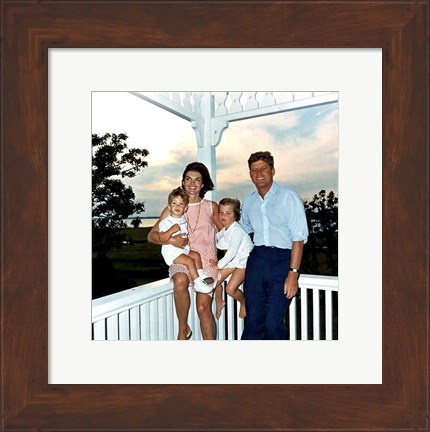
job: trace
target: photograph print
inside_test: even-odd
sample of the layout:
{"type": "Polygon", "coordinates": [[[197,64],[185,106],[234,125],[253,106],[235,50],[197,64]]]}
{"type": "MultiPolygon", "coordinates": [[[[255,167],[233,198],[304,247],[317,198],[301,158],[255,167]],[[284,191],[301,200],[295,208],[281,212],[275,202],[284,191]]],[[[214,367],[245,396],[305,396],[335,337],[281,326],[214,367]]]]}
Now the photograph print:
{"type": "Polygon", "coordinates": [[[92,92],[92,340],[338,340],[338,155],[339,149],[338,92],[244,92],[113,92],[92,92]]]}

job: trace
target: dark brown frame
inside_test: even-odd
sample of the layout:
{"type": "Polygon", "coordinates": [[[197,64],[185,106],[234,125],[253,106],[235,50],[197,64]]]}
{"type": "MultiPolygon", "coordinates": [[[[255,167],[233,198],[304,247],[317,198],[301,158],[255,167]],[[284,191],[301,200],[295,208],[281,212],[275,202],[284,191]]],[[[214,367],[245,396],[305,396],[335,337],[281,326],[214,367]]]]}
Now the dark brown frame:
{"type": "MultiPolygon", "coordinates": [[[[2,42],[1,100],[2,104],[2,269],[2,341],[2,430],[289,430],[355,430],[359,429],[400,430],[428,430],[428,315],[428,176],[429,172],[428,133],[428,40],[429,2],[281,1],[60,1],[2,1],[1,8],[2,42]],[[168,47],[329,48],[380,47],[383,51],[383,385],[48,385],[48,169],[47,79],[48,49],[52,47],[119,47],[168,47]]],[[[292,358],[285,359],[287,367],[296,367],[292,358]]],[[[361,266],[357,261],[357,276],[361,266]]]]}

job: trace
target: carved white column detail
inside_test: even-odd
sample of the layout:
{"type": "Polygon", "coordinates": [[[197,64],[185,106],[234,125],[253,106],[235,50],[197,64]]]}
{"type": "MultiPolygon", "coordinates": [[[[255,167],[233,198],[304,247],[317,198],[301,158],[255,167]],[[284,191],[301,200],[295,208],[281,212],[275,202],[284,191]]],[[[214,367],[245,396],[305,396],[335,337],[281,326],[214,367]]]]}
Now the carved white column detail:
{"type": "Polygon", "coordinates": [[[225,103],[227,99],[227,92],[218,92],[214,94],[215,110],[215,116],[219,116],[224,115],[228,113],[225,103]]]}
{"type": "Polygon", "coordinates": [[[243,112],[243,108],[240,102],[240,98],[242,94],[242,92],[229,92],[228,94],[230,98],[231,102],[231,105],[229,111],[231,113],[243,112]]]}
{"type": "Polygon", "coordinates": [[[192,92],[184,92],[184,99],[183,104],[184,108],[189,109],[187,110],[193,111],[192,105],[191,104],[191,100],[192,92]]]}
{"type": "Polygon", "coordinates": [[[259,106],[256,97],[257,92],[244,92],[244,95],[246,95],[246,99],[244,108],[245,112],[246,110],[257,109],[259,106]]]}
{"type": "Polygon", "coordinates": [[[275,105],[275,100],[271,92],[264,92],[264,95],[261,101],[260,102],[260,107],[264,107],[268,106],[275,105]]]}

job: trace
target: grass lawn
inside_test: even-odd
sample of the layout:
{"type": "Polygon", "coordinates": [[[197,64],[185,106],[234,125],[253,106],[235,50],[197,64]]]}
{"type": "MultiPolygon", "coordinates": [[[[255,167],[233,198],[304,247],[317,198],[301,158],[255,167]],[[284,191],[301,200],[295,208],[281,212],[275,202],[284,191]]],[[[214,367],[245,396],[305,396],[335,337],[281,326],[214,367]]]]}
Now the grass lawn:
{"type": "MultiPolygon", "coordinates": [[[[106,256],[112,261],[109,265],[115,268],[111,270],[107,267],[102,268],[97,274],[103,279],[99,284],[94,285],[93,279],[93,298],[95,298],[155,281],[168,277],[168,267],[165,263],[161,255],[161,246],[148,243],[146,238],[151,228],[126,228],[125,232],[130,240],[129,244],[124,245],[119,249],[109,252],[106,256]]],[[[327,275],[337,274],[337,266],[333,273],[333,262],[337,264],[337,250],[330,252],[317,244],[314,249],[305,248],[302,265],[305,273],[327,275]]],[[[321,241],[323,246],[325,241],[321,241]]]]}
{"type": "Polygon", "coordinates": [[[128,228],[124,230],[131,240],[130,244],[125,245],[120,249],[108,253],[107,256],[111,259],[116,270],[123,276],[136,282],[136,285],[140,285],[168,277],[168,267],[165,263],[161,255],[161,246],[155,245],[147,242],[147,234],[151,228],[128,228]]]}

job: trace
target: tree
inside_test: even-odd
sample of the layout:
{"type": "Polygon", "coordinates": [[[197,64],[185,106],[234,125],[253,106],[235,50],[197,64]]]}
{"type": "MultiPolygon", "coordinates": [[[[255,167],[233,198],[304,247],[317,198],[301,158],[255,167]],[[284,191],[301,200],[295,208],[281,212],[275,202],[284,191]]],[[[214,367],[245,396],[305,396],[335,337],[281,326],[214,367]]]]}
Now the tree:
{"type": "Polygon", "coordinates": [[[316,274],[337,275],[338,271],[338,197],[331,190],[327,195],[325,190],[321,190],[317,195],[316,193],[311,201],[305,201],[304,204],[309,230],[309,235],[305,253],[303,271],[307,273],[316,274]]]}
{"type": "Polygon", "coordinates": [[[126,142],[128,138],[126,134],[106,134],[102,136],[96,134],[92,135],[93,156],[92,161],[92,244],[93,252],[99,255],[104,255],[110,250],[121,247],[122,243],[126,237],[123,231],[126,226],[123,220],[133,214],[139,214],[144,212],[144,202],[135,202],[135,195],[131,186],[126,186],[121,180],[126,177],[130,178],[134,177],[149,164],[144,159],[149,153],[146,149],[128,148],[126,142]]]}
{"type": "Polygon", "coordinates": [[[131,226],[132,224],[133,228],[137,229],[142,222],[140,218],[138,217],[134,218],[131,222],[131,226]]]}

